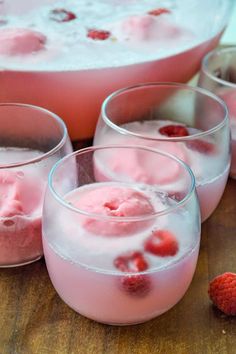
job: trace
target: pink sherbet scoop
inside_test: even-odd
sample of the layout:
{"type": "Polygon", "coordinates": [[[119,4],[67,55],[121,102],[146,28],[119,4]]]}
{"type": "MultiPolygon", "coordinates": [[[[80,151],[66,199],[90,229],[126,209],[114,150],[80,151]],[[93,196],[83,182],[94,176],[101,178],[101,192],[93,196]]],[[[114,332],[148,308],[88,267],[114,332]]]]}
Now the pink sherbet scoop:
{"type": "Polygon", "coordinates": [[[8,55],[13,56],[30,54],[44,49],[46,41],[46,36],[39,32],[28,29],[18,28],[5,28],[0,30],[0,55],[8,55]]]}
{"type": "Polygon", "coordinates": [[[11,217],[15,215],[22,215],[23,213],[23,207],[19,199],[17,175],[13,172],[7,171],[8,170],[4,170],[0,171],[0,197],[1,195],[0,202],[0,217],[11,217]]]}
{"type": "MultiPolygon", "coordinates": [[[[155,184],[165,184],[172,183],[178,180],[181,169],[181,166],[174,160],[172,160],[163,155],[154,154],[149,156],[147,160],[147,155],[145,150],[137,149],[126,149],[123,153],[122,148],[109,154],[106,161],[106,168],[107,176],[113,177],[115,176],[127,181],[136,181],[140,183],[155,184]]],[[[187,163],[187,157],[181,144],[175,142],[159,141],[146,140],[142,142],[144,146],[166,152],[177,157],[187,163]]],[[[134,145],[136,141],[140,145],[143,140],[128,139],[121,141],[125,145],[134,145]]]]}
{"type": "Polygon", "coordinates": [[[37,186],[37,182],[33,179],[26,176],[21,172],[10,170],[2,169],[0,172],[0,217],[12,217],[18,215],[29,215],[37,209],[39,205],[42,201],[42,186],[37,186]]]}
{"type": "Polygon", "coordinates": [[[95,217],[81,216],[82,226],[92,233],[97,235],[114,236],[122,236],[138,232],[145,227],[150,224],[150,221],[116,221],[115,217],[134,217],[150,215],[154,212],[154,208],[146,195],[134,189],[125,187],[101,186],[85,192],[78,197],[74,196],[72,200],[68,200],[72,203],[72,205],[81,210],[95,215],[93,216],[95,217]],[[109,219],[99,218],[101,216],[114,217],[114,220],[109,219]]]}

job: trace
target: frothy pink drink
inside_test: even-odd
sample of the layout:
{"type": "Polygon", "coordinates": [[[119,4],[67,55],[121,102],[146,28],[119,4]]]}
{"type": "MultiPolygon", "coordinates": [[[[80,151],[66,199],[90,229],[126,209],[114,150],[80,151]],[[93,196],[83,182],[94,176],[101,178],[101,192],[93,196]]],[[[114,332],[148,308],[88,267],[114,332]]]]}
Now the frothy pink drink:
{"type": "MultiPolygon", "coordinates": [[[[167,152],[177,157],[189,165],[194,173],[196,180],[196,187],[200,204],[202,223],[210,216],[217,206],[222,196],[227,181],[229,170],[229,162],[222,171],[221,165],[224,158],[224,151],[219,148],[217,142],[213,136],[202,136],[187,140],[179,141],[168,141],[168,138],[183,138],[201,133],[201,130],[184,125],[177,122],[156,120],[138,121],[124,124],[119,127],[128,133],[129,137],[125,134],[119,134],[114,130],[109,130],[109,135],[106,130],[101,135],[97,134],[94,143],[95,145],[104,144],[135,145],[142,145],[167,152]],[[135,137],[136,134],[141,137],[135,137]]],[[[125,173],[133,179],[152,184],[161,184],[163,176],[163,182],[165,183],[174,181],[178,172],[178,166],[170,163],[163,163],[160,157],[158,165],[153,163],[151,159],[147,161],[144,155],[138,151],[134,150],[124,154],[115,153],[107,156],[107,161],[97,158],[98,174],[102,173],[104,179],[110,180],[121,176],[125,173]],[[157,177],[148,173],[156,168],[158,171],[157,177]]]]}
{"type": "MultiPolygon", "coordinates": [[[[47,179],[48,167],[38,164],[30,164],[22,166],[9,168],[0,168],[0,191],[1,195],[0,206],[0,266],[14,266],[28,263],[41,257],[43,253],[41,235],[41,221],[43,197],[47,179]]],[[[43,152],[36,150],[16,148],[0,148],[0,156],[1,166],[4,162],[8,164],[31,160],[42,156],[43,152]]]]}
{"type": "Polygon", "coordinates": [[[46,262],[50,277],[55,288],[60,296],[68,305],[81,314],[97,321],[110,324],[131,324],[143,322],[155,317],[165,312],[177,303],[186,291],[191,281],[196,265],[199,246],[199,232],[198,227],[194,228],[189,212],[184,206],[168,214],[159,215],[155,214],[177,205],[177,201],[168,195],[142,183],[136,184],[113,182],[93,183],[77,188],[65,196],[65,201],[79,212],[58,215],[57,222],[44,230],[43,244],[46,262]]]}
{"type": "Polygon", "coordinates": [[[199,39],[198,33],[183,17],[181,21],[179,17],[183,9],[170,6],[164,7],[158,6],[157,2],[152,0],[147,4],[136,1],[120,1],[120,5],[115,1],[104,1],[98,4],[87,0],[69,0],[66,5],[63,1],[42,4],[30,10],[30,15],[26,11],[19,16],[11,15],[11,9],[6,9],[6,16],[2,20],[2,25],[0,29],[0,57],[11,56],[10,66],[22,69],[52,70],[95,69],[138,63],[145,60],[153,60],[160,56],[179,52],[180,48],[189,48],[193,42],[198,43],[199,39]]]}
{"type": "Polygon", "coordinates": [[[165,4],[161,1],[153,0],[146,1],[108,0],[99,1],[79,0],[58,1],[46,0],[38,2],[30,0],[22,0],[13,4],[11,0],[5,0],[0,7],[0,79],[1,83],[0,102],[24,102],[44,107],[63,117],[68,127],[72,140],[92,137],[99,113],[101,103],[108,94],[122,87],[148,81],[164,81],[187,82],[199,68],[201,59],[206,52],[215,47],[224,28],[228,13],[229,4],[226,0],[221,9],[209,2],[203,6],[209,6],[208,21],[199,21],[206,12],[205,8],[195,1],[190,4],[172,0],[165,4]],[[74,117],[82,117],[80,122],[74,117]],[[215,13],[218,19],[216,24],[215,13]]]}

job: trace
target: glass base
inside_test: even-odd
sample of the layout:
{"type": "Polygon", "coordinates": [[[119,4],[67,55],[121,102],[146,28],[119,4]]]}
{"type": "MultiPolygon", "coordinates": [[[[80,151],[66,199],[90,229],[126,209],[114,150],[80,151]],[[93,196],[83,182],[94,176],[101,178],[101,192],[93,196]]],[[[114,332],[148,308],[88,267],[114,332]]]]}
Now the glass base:
{"type": "Polygon", "coordinates": [[[0,263],[0,268],[11,268],[23,266],[33,263],[39,260],[43,257],[43,255],[39,255],[38,257],[28,261],[19,263],[6,265],[1,265],[0,263]]]}
{"type": "Polygon", "coordinates": [[[121,323],[105,322],[96,320],[88,318],[89,319],[98,323],[105,325],[122,327],[129,326],[133,326],[140,325],[149,321],[155,318],[151,318],[146,320],[134,322],[126,323],[121,323]]]}
{"type": "Polygon", "coordinates": [[[80,312],[63,299],[62,299],[69,307],[79,315],[84,317],[92,321],[94,321],[100,324],[104,325],[115,326],[119,326],[123,327],[128,326],[139,325],[147,322],[154,319],[159,316],[168,311],[171,308],[168,308],[157,313],[150,317],[146,317],[142,319],[136,321],[126,322],[115,322],[105,321],[95,318],[92,316],[87,316],[87,315],[80,312]]]}

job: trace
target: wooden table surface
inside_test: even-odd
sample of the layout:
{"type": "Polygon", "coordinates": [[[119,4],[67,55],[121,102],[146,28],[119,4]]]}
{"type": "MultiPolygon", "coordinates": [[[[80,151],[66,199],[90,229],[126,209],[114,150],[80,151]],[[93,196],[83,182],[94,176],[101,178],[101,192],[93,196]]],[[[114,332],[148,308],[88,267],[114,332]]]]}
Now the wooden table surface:
{"type": "Polygon", "coordinates": [[[183,354],[236,354],[236,318],[225,316],[211,305],[207,293],[208,283],[210,279],[220,273],[227,271],[236,272],[236,180],[229,179],[222,201],[217,209],[210,219],[203,224],[201,247],[197,269],[192,284],[184,297],[173,309],[157,318],[144,324],[134,326],[114,327],[96,323],[77,314],[61,301],[54,290],[49,279],[45,265],[44,260],[20,268],[0,270],[0,354],[61,354],[65,353],[98,354],[152,354],[183,354]]]}

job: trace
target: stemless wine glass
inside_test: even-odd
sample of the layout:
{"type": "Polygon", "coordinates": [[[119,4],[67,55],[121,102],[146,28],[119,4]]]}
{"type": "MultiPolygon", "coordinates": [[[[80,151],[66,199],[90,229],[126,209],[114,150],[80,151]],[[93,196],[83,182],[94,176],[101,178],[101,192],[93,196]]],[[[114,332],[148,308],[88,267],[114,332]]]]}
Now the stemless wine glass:
{"type": "Polygon", "coordinates": [[[227,105],[229,110],[230,123],[231,129],[231,136],[232,138],[231,143],[232,155],[230,171],[230,176],[235,179],[236,177],[236,47],[228,47],[230,48],[218,49],[207,54],[203,59],[200,73],[198,85],[209,90],[213,92],[223,99],[227,105]]]}
{"type": "Polygon", "coordinates": [[[194,176],[188,166],[178,159],[166,153],[139,146],[101,146],[87,148],[66,156],[54,166],[49,176],[49,184],[46,192],[43,211],[43,244],[46,263],[50,278],[58,294],[69,306],[82,315],[100,322],[110,324],[132,324],[144,322],[165,312],[177,303],[185,293],[191,281],[197,262],[200,238],[200,213],[195,188],[194,176]],[[125,169],[117,170],[113,159],[125,155],[139,155],[140,164],[136,168],[136,174],[132,176],[125,169]],[[161,167],[165,164],[169,165],[169,173],[164,173],[161,167]]]}
{"type": "MultiPolygon", "coordinates": [[[[94,141],[94,145],[105,144],[139,144],[166,151],[178,157],[188,164],[195,174],[197,191],[200,203],[202,221],[206,220],[214,210],[219,202],[223,193],[229,173],[230,157],[230,134],[227,108],[224,102],[213,94],[205,90],[181,84],[161,83],[148,83],[120,90],[110,95],[103,103],[100,118],[97,125],[94,141]]],[[[117,164],[130,164],[127,156],[123,156],[117,164]]],[[[168,170],[168,166],[162,167],[168,170]]]]}
{"type": "Polygon", "coordinates": [[[9,103],[0,105],[0,188],[1,192],[0,207],[0,267],[6,267],[24,265],[35,261],[42,257],[43,253],[41,234],[41,222],[44,193],[47,182],[48,174],[55,162],[68,153],[72,152],[72,147],[68,136],[66,127],[62,120],[54,114],[42,108],[30,105],[9,103]]]}

